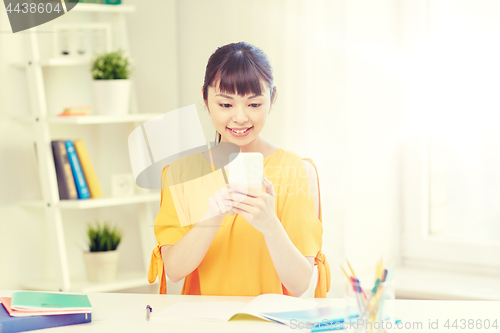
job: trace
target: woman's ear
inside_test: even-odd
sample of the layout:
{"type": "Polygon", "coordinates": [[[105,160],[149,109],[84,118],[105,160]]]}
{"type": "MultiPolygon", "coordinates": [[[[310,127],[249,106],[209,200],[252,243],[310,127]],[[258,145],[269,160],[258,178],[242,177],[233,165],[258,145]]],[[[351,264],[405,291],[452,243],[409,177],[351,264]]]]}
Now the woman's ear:
{"type": "Polygon", "coordinates": [[[268,114],[270,114],[270,112],[276,100],[276,98],[277,90],[275,86],[273,87],[273,91],[271,95],[271,103],[268,114]]]}
{"type": "Polygon", "coordinates": [[[276,101],[277,92],[277,89],[275,85],[273,88],[273,91],[271,95],[271,105],[275,103],[274,102],[276,101]]]}

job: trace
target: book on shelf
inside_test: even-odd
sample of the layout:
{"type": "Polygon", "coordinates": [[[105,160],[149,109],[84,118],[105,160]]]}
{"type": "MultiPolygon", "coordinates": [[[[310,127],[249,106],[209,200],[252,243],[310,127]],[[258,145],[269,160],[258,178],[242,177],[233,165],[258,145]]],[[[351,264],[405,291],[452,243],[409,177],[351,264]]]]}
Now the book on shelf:
{"type": "Polygon", "coordinates": [[[73,141],[69,140],[56,140],[52,141],[52,145],[59,191],[59,196],[61,200],[74,199],[79,199],[96,198],[101,197],[103,193],[92,163],[85,145],[82,139],[78,139],[73,141]],[[74,151],[74,156],[70,153],[74,151]],[[82,176],[77,176],[79,172],[82,176]]]}
{"type": "Polygon", "coordinates": [[[73,141],[85,178],[89,189],[91,198],[97,198],[102,196],[103,194],[101,187],[87,151],[86,147],[82,139],[78,139],[73,141]]]}
{"type": "Polygon", "coordinates": [[[92,112],[92,105],[86,105],[84,106],[80,106],[68,107],[64,108],[63,112],[57,115],[59,116],[78,116],[87,115],[92,112]]]}
{"type": "Polygon", "coordinates": [[[65,141],[61,140],[53,140],[52,143],[52,147],[54,158],[60,200],[74,199],[78,199],[78,195],[72,170],[66,148],[65,141]]]}
{"type": "Polygon", "coordinates": [[[65,143],[68,156],[71,167],[73,174],[78,195],[78,199],[88,199],[90,196],[89,188],[88,188],[86,180],[82,170],[80,162],[73,143],[71,140],[66,140],[65,143]]]}

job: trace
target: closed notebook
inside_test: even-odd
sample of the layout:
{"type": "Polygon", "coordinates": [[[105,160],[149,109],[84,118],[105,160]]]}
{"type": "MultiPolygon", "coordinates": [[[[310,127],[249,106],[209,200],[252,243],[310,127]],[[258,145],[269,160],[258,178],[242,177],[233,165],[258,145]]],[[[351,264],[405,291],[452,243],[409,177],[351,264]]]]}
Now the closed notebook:
{"type": "Polygon", "coordinates": [[[85,313],[90,313],[90,309],[76,310],[45,310],[41,311],[37,309],[38,310],[13,310],[11,307],[11,297],[0,297],[0,303],[2,303],[5,309],[6,309],[10,316],[17,317],[22,317],[42,315],[55,315],[64,314],[85,313]]]}
{"type": "Polygon", "coordinates": [[[25,310],[50,311],[61,310],[88,310],[89,313],[92,310],[90,302],[87,295],[67,294],[42,292],[23,291],[19,292],[13,292],[11,300],[11,309],[22,311],[25,310]]]}
{"type": "Polygon", "coordinates": [[[56,315],[40,316],[18,317],[13,317],[8,314],[3,305],[0,305],[0,333],[11,333],[22,332],[40,329],[62,326],[77,324],[87,323],[91,322],[91,314],[89,313],[56,315]]]}

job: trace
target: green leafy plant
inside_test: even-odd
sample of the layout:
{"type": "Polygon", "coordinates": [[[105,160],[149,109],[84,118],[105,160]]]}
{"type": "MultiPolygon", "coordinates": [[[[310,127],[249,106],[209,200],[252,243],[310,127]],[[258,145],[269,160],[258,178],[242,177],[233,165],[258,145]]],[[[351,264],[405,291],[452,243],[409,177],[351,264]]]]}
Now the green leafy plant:
{"type": "Polygon", "coordinates": [[[129,59],[123,55],[123,50],[100,54],[96,56],[92,63],[91,72],[94,80],[103,80],[124,79],[128,79],[130,76],[130,68],[129,59]]]}
{"type": "Polygon", "coordinates": [[[90,252],[94,252],[111,251],[116,250],[122,238],[122,234],[118,227],[110,227],[109,220],[100,225],[97,221],[95,226],[88,224],[87,233],[90,243],[89,248],[90,252]]]}

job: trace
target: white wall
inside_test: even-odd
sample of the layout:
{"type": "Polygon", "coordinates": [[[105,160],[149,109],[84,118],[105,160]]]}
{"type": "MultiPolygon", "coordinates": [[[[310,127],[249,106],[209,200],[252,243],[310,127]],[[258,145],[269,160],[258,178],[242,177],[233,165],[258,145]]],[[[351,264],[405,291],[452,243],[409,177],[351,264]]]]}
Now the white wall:
{"type": "Polygon", "coordinates": [[[403,118],[402,101],[402,82],[398,66],[399,54],[399,1],[372,2],[366,1],[348,1],[346,9],[346,45],[347,51],[346,82],[346,121],[343,134],[346,141],[346,177],[351,188],[346,204],[345,233],[345,256],[356,266],[373,270],[375,264],[382,255],[386,263],[399,255],[399,174],[399,141],[403,118]]]}

